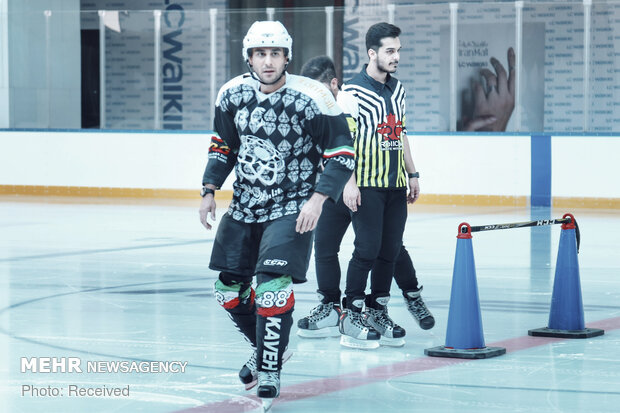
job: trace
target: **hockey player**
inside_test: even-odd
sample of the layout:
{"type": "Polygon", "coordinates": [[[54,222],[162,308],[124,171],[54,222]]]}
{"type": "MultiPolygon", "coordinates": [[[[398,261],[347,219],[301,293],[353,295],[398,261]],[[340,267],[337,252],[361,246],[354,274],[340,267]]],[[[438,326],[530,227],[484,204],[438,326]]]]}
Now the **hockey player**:
{"type": "Polygon", "coordinates": [[[240,372],[240,379],[250,388],[258,380],[257,396],[270,401],[279,396],[281,367],[291,328],[294,303],[293,283],[305,283],[311,250],[313,233],[326,198],[338,199],[353,169],[354,155],[346,120],[331,94],[318,82],[303,77],[287,74],[286,69],[292,57],[292,40],[284,26],[278,21],[262,21],[253,23],[244,39],[242,53],[250,71],[229,81],[220,90],[216,101],[213,137],[203,178],[202,200],[199,212],[202,224],[209,230],[217,208],[213,195],[234,168],[236,177],[232,202],[219,224],[212,251],[209,267],[220,273],[215,285],[215,296],[252,347],[253,355],[240,372]],[[317,169],[323,162],[326,167],[317,183],[317,169]],[[252,276],[256,277],[256,290],[252,286],[252,276]]]}

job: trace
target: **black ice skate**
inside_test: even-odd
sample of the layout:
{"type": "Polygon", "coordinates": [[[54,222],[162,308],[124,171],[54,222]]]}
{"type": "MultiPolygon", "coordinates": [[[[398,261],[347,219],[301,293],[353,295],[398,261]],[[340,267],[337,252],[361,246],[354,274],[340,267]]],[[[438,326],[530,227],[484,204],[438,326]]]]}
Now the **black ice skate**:
{"type": "MultiPolygon", "coordinates": [[[[250,358],[243,366],[240,370],[239,375],[240,380],[245,386],[245,390],[250,390],[256,386],[258,381],[257,360],[257,351],[255,350],[250,358]]],[[[282,364],[289,360],[294,353],[287,348],[284,352],[282,358],[282,364]]]]}
{"type": "Polygon", "coordinates": [[[435,319],[428,309],[421,296],[422,287],[417,291],[409,291],[404,294],[405,303],[409,311],[420,327],[424,330],[431,329],[435,324],[435,319]]]}
{"type": "Polygon", "coordinates": [[[262,399],[263,405],[263,412],[268,412],[272,406],[273,400],[279,396],[280,390],[280,371],[269,372],[259,371],[258,374],[258,383],[257,396],[262,399]]]}
{"type": "Polygon", "coordinates": [[[371,296],[367,296],[365,312],[367,316],[367,323],[381,334],[380,343],[382,345],[394,347],[402,347],[405,343],[404,337],[406,334],[405,330],[394,322],[388,315],[387,304],[389,300],[389,295],[383,295],[371,299],[371,296]]]}
{"type": "Polygon", "coordinates": [[[341,335],[340,344],[347,347],[365,349],[374,349],[379,347],[379,343],[380,335],[376,330],[367,324],[366,319],[366,315],[362,313],[362,309],[364,300],[360,298],[352,302],[349,308],[343,310],[339,326],[341,335]]]}
{"type": "Polygon", "coordinates": [[[300,337],[311,338],[334,337],[340,336],[339,327],[338,327],[341,310],[339,305],[330,302],[328,303],[322,303],[310,311],[310,315],[298,320],[298,329],[297,333],[300,337]]]}

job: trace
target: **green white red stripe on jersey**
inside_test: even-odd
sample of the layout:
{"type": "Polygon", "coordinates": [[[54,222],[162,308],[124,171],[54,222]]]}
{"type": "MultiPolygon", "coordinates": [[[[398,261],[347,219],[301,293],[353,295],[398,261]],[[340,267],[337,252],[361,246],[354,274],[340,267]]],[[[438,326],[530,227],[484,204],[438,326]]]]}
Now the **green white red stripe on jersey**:
{"type": "Polygon", "coordinates": [[[326,149],[323,154],[323,158],[331,158],[336,156],[345,155],[351,156],[353,157],[355,156],[355,152],[353,147],[351,146],[342,146],[338,147],[329,149],[326,149]]]}

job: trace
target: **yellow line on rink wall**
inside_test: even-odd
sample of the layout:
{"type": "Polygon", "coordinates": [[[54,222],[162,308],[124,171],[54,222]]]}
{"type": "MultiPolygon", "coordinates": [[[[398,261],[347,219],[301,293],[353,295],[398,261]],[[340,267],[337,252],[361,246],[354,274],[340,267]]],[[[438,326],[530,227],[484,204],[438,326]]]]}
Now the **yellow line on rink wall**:
{"type": "Polygon", "coordinates": [[[554,197],[552,200],[553,207],[558,208],[580,208],[603,209],[620,209],[620,198],[584,198],[562,197],[554,197]]]}
{"type": "MultiPolygon", "coordinates": [[[[169,189],[135,188],[93,187],[73,186],[41,186],[19,185],[0,185],[0,195],[51,196],[63,197],[108,198],[158,199],[181,200],[199,200],[199,189],[169,189]]],[[[496,206],[506,206],[525,207],[529,205],[529,196],[476,195],[432,194],[422,194],[415,204],[434,205],[496,206]]],[[[552,206],[558,208],[583,208],[606,209],[620,209],[620,198],[588,198],[566,197],[553,197],[552,206]]],[[[216,200],[225,201],[232,199],[232,190],[218,190],[216,194],[216,200]]]]}
{"type": "MultiPolygon", "coordinates": [[[[59,196],[74,197],[131,198],[149,198],[172,199],[200,199],[200,188],[192,190],[184,189],[168,189],[134,188],[94,187],[70,186],[32,186],[10,185],[0,185],[0,194],[5,195],[59,196]]],[[[216,191],[216,200],[222,200],[232,199],[232,190],[223,190],[221,191],[216,191]]]]}
{"type": "Polygon", "coordinates": [[[510,196],[488,195],[465,195],[443,194],[422,194],[416,203],[424,204],[447,205],[460,205],[483,206],[528,206],[528,198],[524,196],[510,196]]]}

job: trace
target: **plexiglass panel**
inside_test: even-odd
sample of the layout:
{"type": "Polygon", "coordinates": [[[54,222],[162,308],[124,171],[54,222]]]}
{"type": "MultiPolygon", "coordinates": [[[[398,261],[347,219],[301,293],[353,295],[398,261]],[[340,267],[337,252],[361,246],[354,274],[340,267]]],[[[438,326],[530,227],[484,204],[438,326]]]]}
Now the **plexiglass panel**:
{"type": "Polygon", "coordinates": [[[589,130],[593,132],[610,132],[620,130],[620,3],[595,3],[592,5],[591,18],[590,64],[589,77],[589,130]]]}
{"type": "Polygon", "coordinates": [[[450,28],[450,19],[449,8],[447,4],[431,5],[403,6],[398,8],[395,17],[394,24],[402,28],[401,42],[403,47],[397,77],[407,86],[407,127],[410,132],[415,131],[433,132],[449,130],[449,108],[441,104],[445,101],[441,99],[444,87],[449,87],[450,77],[444,77],[441,67],[448,61],[449,45],[443,44],[441,33],[450,28]]]}
{"type": "Polygon", "coordinates": [[[147,0],[135,1],[80,1],[81,10],[26,11],[8,8],[1,20],[8,22],[0,33],[1,72],[0,101],[5,109],[0,128],[51,128],[211,130],[213,106],[217,91],[227,80],[249,70],[241,56],[242,39],[254,20],[280,19],[294,38],[294,53],[288,72],[297,74],[308,59],[324,53],[333,57],[341,82],[351,79],[368,61],[365,40],[366,29],[378,21],[389,21],[401,27],[401,61],[395,76],[407,87],[408,129],[417,132],[473,131],[489,130],[515,132],[611,132],[620,130],[620,52],[620,2],[494,2],[432,2],[410,5],[379,0],[348,2],[342,7],[227,9],[224,0],[158,4],[147,0]],[[506,118],[495,124],[483,123],[485,115],[506,118]],[[507,71],[505,82],[497,70],[507,71]],[[509,56],[510,49],[515,51],[514,63],[509,56]]]}
{"type": "MultiPolygon", "coordinates": [[[[533,69],[528,69],[524,64],[525,76],[529,70],[539,71],[544,65],[544,78],[540,82],[537,75],[530,78],[544,91],[544,131],[569,132],[584,132],[584,56],[583,52],[584,38],[584,16],[582,3],[528,3],[523,10],[523,26],[533,27],[537,34],[529,37],[524,29],[523,52],[524,57],[531,53],[538,53],[539,44],[544,43],[544,57],[535,59],[533,69]],[[540,26],[544,28],[544,36],[539,31],[540,26]]],[[[524,123],[528,122],[528,116],[524,107],[524,123]]]]}

